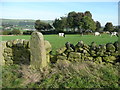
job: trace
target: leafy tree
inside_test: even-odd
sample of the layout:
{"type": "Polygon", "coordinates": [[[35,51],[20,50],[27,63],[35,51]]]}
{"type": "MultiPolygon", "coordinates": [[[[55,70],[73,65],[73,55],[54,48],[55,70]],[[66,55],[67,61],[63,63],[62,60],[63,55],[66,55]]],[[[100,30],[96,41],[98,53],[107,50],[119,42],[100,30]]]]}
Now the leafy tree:
{"type": "Polygon", "coordinates": [[[96,21],[96,31],[100,31],[101,25],[99,21],[96,21]]]}
{"type": "Polygon", "coordinates": [[[74,12],[69,12],[68,15],[67,19],[68,27],[73,29],[74,30],[75,29],[75,25],[74,20],[75,22],[74,18],[76,17],[76,12],[72,11],[74,12]]]}
{"type": "Polygon", "coordinates": [[[76,26],[79,31],[80,31],[83,23],[82,24],[82,19],[84,15],[83,13],[80,12],[76,13],[76,14],[73,21],[75,28],[76,26]]]}
{"type": "Polygon", "coordinates": [[[89,17],[92,18],[92,13],[91,15],[90,11],[86,11],[84,14],[84,15],[89,17]]]}
{"type": "Polygon", "coordinates": [[[110,32],[114,31],[114,28],[112,23],[111,22],[107,22],[105,26],[104,31],[110,31],[110,32]]]}
{"type": "Polygon", "coordinates": [[[40,20],[36,20],[35,25],[35,29],[37,29],[39,31],[43,30],[44,28],[45,23],[41,22],[40,20]]]}
{"type": "Polygon", "coordinates": [[[114,29],[115,30],[113,31],[120,32],[120,27],[119,26],[115,26],[114,29]]]}
{"type": "Polygon", "coordinates": [[[55,19],[54,23],[53,24],[53,25],[58,32],[62,32],[64,29],[65,27],[66,29],[66,18],[65,17],[61,17],[61,19],[55,19]]]}
{"type": "Polygon", "coordinates": [[[61,20],[63,29],[67,29],[68,28],[67,17],[61,17],[61,20]]]}
{"type": "Polygon", "coordinates": [[[90,30],[95,31],[96,27],[96,25],[93,19],[87,16],[84,16],[82,19],[83,24],[82,27],[82,28],[86,30],[90,30]]]}
{"type": "Polygon", "coordinates": [[[43,21],[37,20],[36,19],[35,25],[35,29],[39,31],[44,30],[48,30],[52,28],[52,26],[50,24],[42,22],[43,21]]]}
{"type": "Polygon", "coordinates": [[[57,30],[61,30],[60,23],[61,25],[61,21],[59,19],[55,19],[55,21],[53,23],[54,28],[57,30]]]}

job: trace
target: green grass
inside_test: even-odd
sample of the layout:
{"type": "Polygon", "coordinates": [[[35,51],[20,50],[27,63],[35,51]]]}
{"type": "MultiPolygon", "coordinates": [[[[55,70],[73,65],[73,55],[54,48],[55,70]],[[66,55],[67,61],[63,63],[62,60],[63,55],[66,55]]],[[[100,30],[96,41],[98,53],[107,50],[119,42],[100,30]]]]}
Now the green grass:
{"type": "MultiPolygon", "coordinates": [[[[119,63],[113,66],[113,65],[106,64],[108,65],[100,64],[96,64],[93,62],[74,63],[69,65],[69,63],[67,64],[63,61],[59,62],[54,65],[49,65],[52,66],[42,72],[40,71],[31,71],[26,65],[23,69],[23,66],[16,65],[8,66],[4,66],[2,72],[2,87],[5,88],[119,88],[119,81],[120,77],[118,74],[119,63]]],[[[105,34],[101,36],[87,35],[82,36],[78,35],[66,35],[66,37],[58,37],[58,35],[44,35],[45,40],[48,40],[52,45],[53,50],[55,53],[55,50],[61,47],[63,47],[66,42],[69,42],[75,45],[78,41],[82,40],[85,42],[83,43],[89,44],[94,41],[95,42],[98,44],[105,44],[109,42],[114,42],[118,40],[118,37],[115,36],[111,37],[109,35],[105,35],[105,34]]],[[[0,37],[1,38],[0,41],[12,40],[17,39],[24,39],[28,40],[30,39],[30,35],[22,35],[20,36],[4,36],[0,37]]]]}
{"type": "Polygon", "coordinates": [[[119,81],[118,81],[120,77],[118,74],[118,72],[119,64],[114,65],[106,64],[107,65],[100,64],[96,64],[92,62],[83,62],[71,63],[68,65],[63,61],[60,62],[55,64],[54,66],[44,69],[44,71],[39,71],[33,70],[27,67],[15,65],[11,66],[7,66],[3,67],[2,80],[3,80],[2,87],[5,88],[49,88],[70,88],[120,88],[119,85],[119,81]]]}
{"type": "MultiPolygon", "coordinates": [[[[115,36],[111,37],[110,35],[104,34],[101,36],[87,35],[82,36],[78,35],[66,35],[65,39],[64,37],[60,37],[57,35],[44,35],[45,40],[47,40],[51,43],[53,51],[54,53],[55,51],[55,50],[59,48],[64,46],[66,42],[69,42],[75,45],[75,43],[76,45],[78,41],[82,40],[85,41],[83,42],[87,44],[91,44],[91,42],[95,41],[93,42],[97,42],[95,43],[99,45],[100,44],[105,44],[109,42],[114,42],[118,40],[118,37],[115,36]]],[[[18,36],[4,36],[0,37],[3,39],[0,39],[2,41],[9,40],[20,39],[24,39],[29,40],[30,39],[30,35],[22,35],[18,36]]]]}
{"type": "Polygon", "coordinates": [[[2,39],[0,39],[0,41],[2,41],[13,40],[18,39],[24,39],[29,40],[30,38],[30,36],[28,35],[20,35],[18,36],[0,36],[2,39]]]}

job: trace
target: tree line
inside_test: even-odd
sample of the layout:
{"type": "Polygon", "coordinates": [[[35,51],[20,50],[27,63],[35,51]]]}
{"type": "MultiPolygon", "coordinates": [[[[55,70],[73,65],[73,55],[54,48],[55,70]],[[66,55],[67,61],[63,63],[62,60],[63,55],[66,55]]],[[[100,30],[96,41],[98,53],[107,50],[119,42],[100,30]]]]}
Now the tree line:
{"type": "Polygon", "coordinates": [[[101,23],[98,21],[94,21],[94,18],[93,20],[92,15],[90,11],[86,11],[83,13],[84,12],[79,12],[71,11],[73,12],[69,12],[67,16],[62,17],[58,18],[55,19],[52,25],[51,25],[47,23],[45,23],[39,20],[36,20],[35,25],[35,29],[39,31],[48,31],[53,30],[57,32],[78,32],[78,33],[90,31],[94,32],[97,31],[110,31],[110,32],[114,31],[118,31],[118,26],[114,27],[112,23],[113,22],[107,22],[104,28],[102,29],[104,30],[101,30],[102,26],[101,28],[101,23]]]}

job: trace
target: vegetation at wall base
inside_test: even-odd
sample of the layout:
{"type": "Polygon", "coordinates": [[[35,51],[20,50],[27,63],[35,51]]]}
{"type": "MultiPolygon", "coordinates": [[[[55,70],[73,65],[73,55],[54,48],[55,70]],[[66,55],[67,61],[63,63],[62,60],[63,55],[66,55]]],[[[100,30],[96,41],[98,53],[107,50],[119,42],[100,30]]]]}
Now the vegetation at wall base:
{"type": "Polygon", "coordinates": [[[44,68],[44,70],[42,71],[38,71],[31,69],[27,66],[23,65],[17,65],[15,64],[11,66],[5,66],[3,67],[2,80],[2,87],[5,88],[120,88],[119,85],[119,81],[120,77],[118,73],[120,63],[116,63],[115,65],[109,64],[98,64],[88,61],[87,61],[80,63],[71,63],[64,61],[59,61],[59,63],[53,64],[49,67],[44,68]]]}

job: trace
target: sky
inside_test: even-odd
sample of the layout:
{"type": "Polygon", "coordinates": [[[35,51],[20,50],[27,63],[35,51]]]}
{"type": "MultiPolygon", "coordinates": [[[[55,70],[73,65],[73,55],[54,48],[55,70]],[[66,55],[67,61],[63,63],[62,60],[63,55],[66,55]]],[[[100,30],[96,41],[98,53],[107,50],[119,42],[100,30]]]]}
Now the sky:
{"type": "Polygon", "coordinates": [[[62,16],[66,16],[69,12],[73,11],[77,12],[81,12],[90,11],[92,14],[94,21],[99,21],[103,27],[106,23],[107,22],[112,22],[114,26],[115,25],[118,25],[118,4],[117,0],[116,2],[76,2],[78,1],[72,2],[36,2],[38,1],[20,2],[11,1],[5,0],[7,1],[1,1],[0,6],[1,11],[0,18],[11,19],[31,19],[38,20],[36,19],[45,20],[53,20],[62,16]]]}

